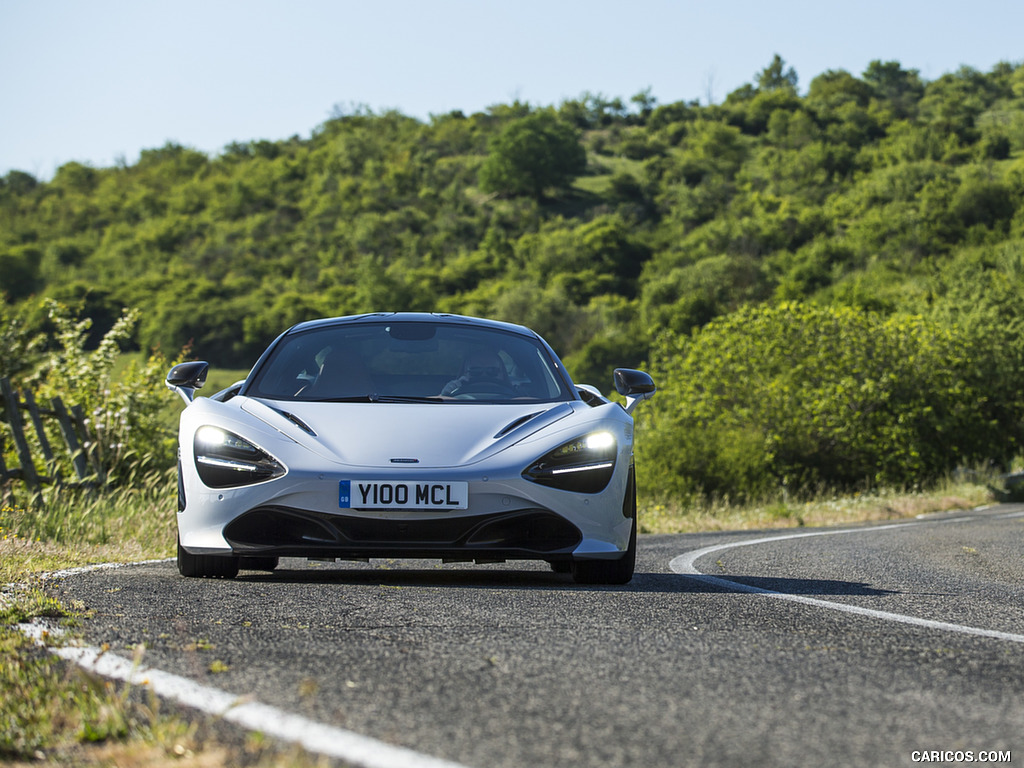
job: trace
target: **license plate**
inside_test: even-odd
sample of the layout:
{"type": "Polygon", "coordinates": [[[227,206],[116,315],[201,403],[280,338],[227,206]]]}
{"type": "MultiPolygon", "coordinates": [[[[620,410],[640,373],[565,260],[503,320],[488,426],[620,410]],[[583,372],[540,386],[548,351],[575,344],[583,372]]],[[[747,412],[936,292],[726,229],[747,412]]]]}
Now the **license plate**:
{"type": "Polygon", "coordinates": [[[385,482],[377,481],[341,480],[339,484],[339,508],[375,509],[466,509],[468,505],[468,482],[393,481],[385,482]]]}

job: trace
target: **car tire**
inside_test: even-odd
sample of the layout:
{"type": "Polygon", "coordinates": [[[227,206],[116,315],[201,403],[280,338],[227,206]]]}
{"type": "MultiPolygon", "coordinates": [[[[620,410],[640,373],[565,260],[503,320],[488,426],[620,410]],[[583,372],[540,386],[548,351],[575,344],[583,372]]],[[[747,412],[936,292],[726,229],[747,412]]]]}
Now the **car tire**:
{"type": "Polygon", "coordinates": [[[179,573],[185,577],[212,578],[220,578],[231,579],[237,576],[239,570],[240,558],[236,556],[206,555],[194,555],[186,551],[181,545],[179,540],[177,544],[177,562],[179,573]]]}
{"type": "Polygon", "coordinates": [[[636,490],[634,471],[631,466],[623,509],[632,522],[632,529],[626,551],[621,558],[613,560],[573,560],[571,570],[574,582],[580,584],[598,584],[619,585],[628,583],[632,578],[635,570],[637,537],[636,490]]]}
{"type": "Polygon", "coordinates": [[[632,579],[635,568],[636,544],[636,521],[634,520],[629,544],[626,552],[621,558],[614,560],[575,560],[572,565],[572,576],[575,583],[580,584],[596,584],[619,585],[626,584],[632,579]]]}

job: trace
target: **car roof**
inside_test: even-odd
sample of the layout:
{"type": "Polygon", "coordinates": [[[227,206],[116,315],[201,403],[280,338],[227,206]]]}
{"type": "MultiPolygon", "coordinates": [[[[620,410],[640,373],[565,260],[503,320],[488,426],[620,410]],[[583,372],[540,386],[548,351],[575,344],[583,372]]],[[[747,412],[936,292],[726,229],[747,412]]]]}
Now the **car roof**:
{"type": "Polygon", "coordinates": [[[524,326],[495,320],[445,313],[411,312],[378,312],[358,315],[318,319],[300,323],[287,330],[286,334],[339,325],[358,324],[391,320],[406,322],[422,322],[441,323],[459,326],[474,326],[510,332],[539,339],[539,334],[524,326]]]}

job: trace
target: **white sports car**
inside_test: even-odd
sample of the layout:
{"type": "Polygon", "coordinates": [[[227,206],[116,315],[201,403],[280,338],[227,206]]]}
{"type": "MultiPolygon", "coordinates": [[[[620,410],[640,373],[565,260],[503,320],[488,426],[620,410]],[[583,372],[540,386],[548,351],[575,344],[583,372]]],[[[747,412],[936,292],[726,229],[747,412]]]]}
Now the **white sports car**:
{"type": "Polygon", "coordinates": [[[640,370],[616,369],[613,379],[627,406],[608,401],[593,387],[574,385],[553,350],[537,334],[521,326],[461,316],[419,313],[378,313],[305,322],[286,331],[269,346],[245,380],[206,399],[194,395],[206,380],[207,362],[188,362],[173,367],[165,382],[188,403],[181,416],[179,438],[178,569],[183,576],[234,578],[240,568],[274,570],[281,555],[319,559],[438,558],[448,561],[498,562],[510,559],[542,560],[581,583],[627,583],[634,572],[637,533],[632,408],[656,392],[652,379],[640,370]]]}

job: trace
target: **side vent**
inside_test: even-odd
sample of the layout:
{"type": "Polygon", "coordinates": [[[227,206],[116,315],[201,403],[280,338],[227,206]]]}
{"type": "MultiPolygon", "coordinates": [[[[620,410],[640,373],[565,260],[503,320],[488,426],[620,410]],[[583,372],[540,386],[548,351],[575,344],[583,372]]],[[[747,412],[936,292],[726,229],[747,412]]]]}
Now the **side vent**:
{"type": "Polygon", "coordinates": [[[293,414],[280,409],[274,408],[273,410],[284,418],[291,422],[308,434],[314,437],[317,436],[316,432],[297,416],[293,414]]]}
{"type": "Polygon", "coordinates": [[[529,414],[521,417],[511,422],[494,435],[494,439],[497,439],[507,434],[518,427],[544,412],[541,411],[529,414]]]}

